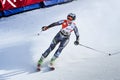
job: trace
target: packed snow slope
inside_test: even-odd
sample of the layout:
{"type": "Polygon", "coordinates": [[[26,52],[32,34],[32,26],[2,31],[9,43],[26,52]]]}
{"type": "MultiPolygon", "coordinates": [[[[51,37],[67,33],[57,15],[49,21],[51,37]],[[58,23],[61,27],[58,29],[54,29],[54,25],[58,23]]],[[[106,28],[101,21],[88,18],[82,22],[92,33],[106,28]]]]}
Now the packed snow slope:
{"type": "Polygon", "coordinates": [[[23,13],[0,19],[0,80],[120,80],[120,62],[119,64],[120,56],[120,35],[119,37],[120,31],[120,1],[118,0],[76,0],[74,1],[66,4],[58,5],[46,8],[39,9],[23,13]],[[55,71],[47,71],[46,68],[49,61],[51,57],[54,53],[58,46],[51,53],[45,60],[41,72],[35,72],[37,63],[41,55],[49,46],[53,38],[56,34],[61,28],[61,26],[57,26],[52,28],[48,30],[40,33],[40,32],[41,27],[63,19],[66,19],[67,14],[72,12],[76,14],[77,17],[75,22],[79,30],[80,36],[80,43],[84,45],[104,52],[105,53],[100,53],[82,46],[76,46],[73,44],[75,40],[75,36],[74,33],[72,33],[69,44],[66,47],[62,52],[60,56],[56,61],[55,65],[56,69],[55,71]],[[109,53],[113,54],[109,57],[108,55],[109,53]],[[37,33],[41,34],[38,37],[37,33]]]}

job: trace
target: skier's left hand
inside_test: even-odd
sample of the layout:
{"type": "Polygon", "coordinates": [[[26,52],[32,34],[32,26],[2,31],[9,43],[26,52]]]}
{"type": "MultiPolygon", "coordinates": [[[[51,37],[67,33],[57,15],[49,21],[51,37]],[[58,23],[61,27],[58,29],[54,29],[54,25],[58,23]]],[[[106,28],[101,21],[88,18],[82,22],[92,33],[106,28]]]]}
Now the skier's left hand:
{"type": "Polygon", "coordinates": [[[79,41],[77,39],[74,43],[75,45],[79,45],[79,41]]]}

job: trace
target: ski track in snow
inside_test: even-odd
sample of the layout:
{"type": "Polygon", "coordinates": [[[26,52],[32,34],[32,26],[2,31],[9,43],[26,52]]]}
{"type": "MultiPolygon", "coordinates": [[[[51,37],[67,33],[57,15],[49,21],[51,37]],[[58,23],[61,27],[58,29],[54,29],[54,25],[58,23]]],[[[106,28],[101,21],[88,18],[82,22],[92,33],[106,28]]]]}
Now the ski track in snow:
{"type": "Polygon", "coordinates": [[[77,0],[70,3],[59,5],[54,6],[42,9],[38,9],[31,11],[15,15],[5,18],[1,18],[0,21],[0,80],[55,80],[120,80],[120,62],[119,64],[120,56],[120,42],[119,44],[120,38],[119,36],[120,32],[120,22],[119,24],[120,17],[120,13],[119,8],[120,10],[119,0],[77,0]],[[60,29],[62,27],[55,27],[48,30],[44,32],[40,32],[40,28],[45,25],[48,25],[53,22],[63,19],[65,19],[67,14],[72,12],[74,13],[78,16],[77,17],[76,21],[75,21],[80,33],[80,43],[98,50],[111,54],[111,57],[106,54],[100,53],[90,49],[80,46],[75,46],[73,43],[75,39],[74,32],[71,36],[70,42],[61,54],[59,59],[56,62],[56,66],[55,64],[56,70],[54,71],[47,71],[47,66],[49,61],[51,57],[54,53],[58,46],[51,53],[46,59],[43,65],[42,71],[41,72],[37,72],[35,71],[37,62],[41,55],[49,46],[53,38],[60,29]],[[40,33],[38,37],[37,33],[40,33]]]}

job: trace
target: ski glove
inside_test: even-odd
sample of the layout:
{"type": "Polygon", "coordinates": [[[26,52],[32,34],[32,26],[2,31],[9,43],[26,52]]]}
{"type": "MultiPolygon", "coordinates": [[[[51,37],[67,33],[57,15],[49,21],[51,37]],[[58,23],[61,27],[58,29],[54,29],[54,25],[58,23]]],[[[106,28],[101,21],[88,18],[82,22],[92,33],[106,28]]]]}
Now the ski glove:
{"type": "Polygon", "coordinates": [[[74,43],[75,45],[79,45],[79,41],[77,39],[74,43]]]}
{"type": "Polygon", "coordinates": [[[42,31],[44,31],[48,29],[48,27],[47,26],[43,26],[42,29],[42,31]]]}

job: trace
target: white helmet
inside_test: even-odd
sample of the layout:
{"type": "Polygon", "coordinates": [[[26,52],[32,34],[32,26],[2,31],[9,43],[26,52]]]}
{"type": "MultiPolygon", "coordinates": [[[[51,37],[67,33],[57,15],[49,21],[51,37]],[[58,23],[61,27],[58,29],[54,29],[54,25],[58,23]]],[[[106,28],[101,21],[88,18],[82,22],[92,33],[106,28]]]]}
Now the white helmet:
{"type": "Polygon", "coordinates": [[[68,19],[68,17],[72,17],[74,21],[76,19],[76,15],[72,13],[69,13],[67,17],[68,19]]]}

